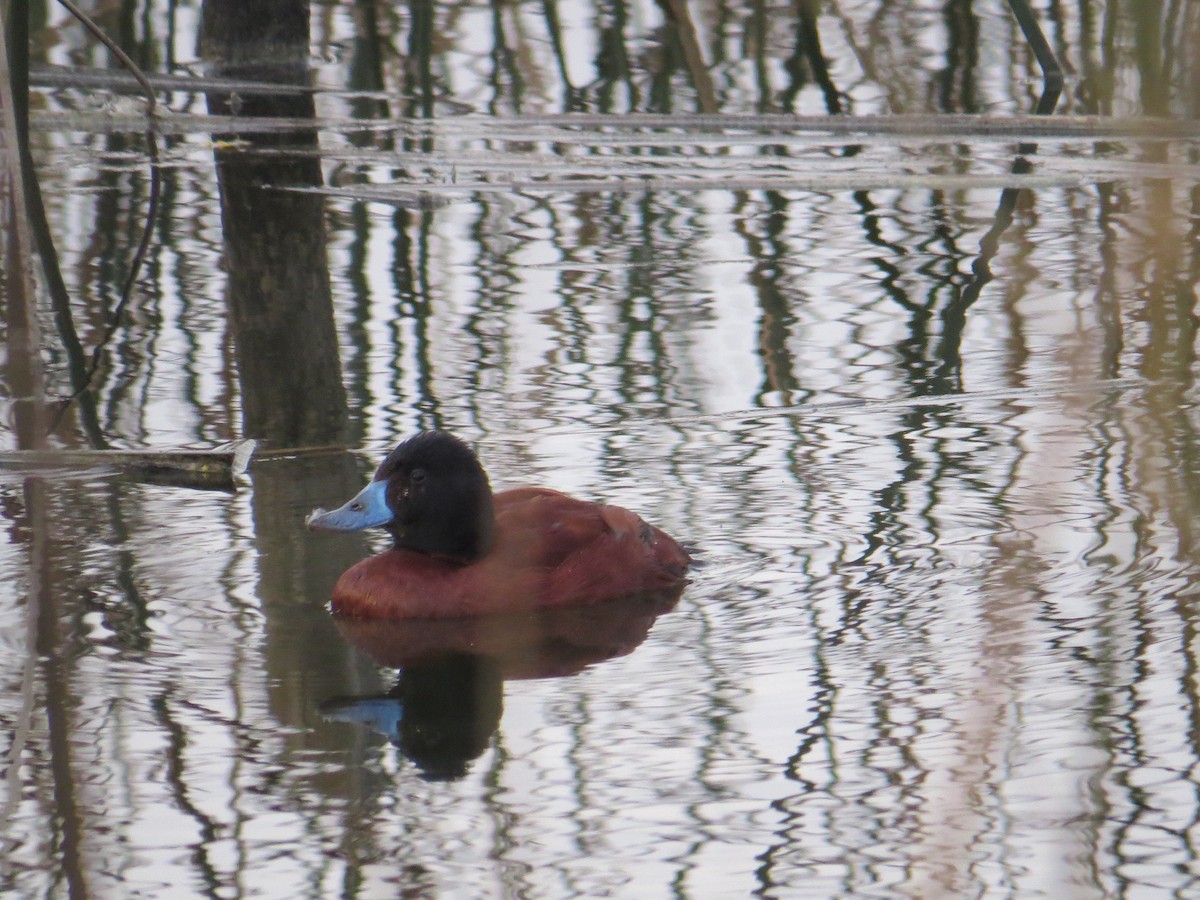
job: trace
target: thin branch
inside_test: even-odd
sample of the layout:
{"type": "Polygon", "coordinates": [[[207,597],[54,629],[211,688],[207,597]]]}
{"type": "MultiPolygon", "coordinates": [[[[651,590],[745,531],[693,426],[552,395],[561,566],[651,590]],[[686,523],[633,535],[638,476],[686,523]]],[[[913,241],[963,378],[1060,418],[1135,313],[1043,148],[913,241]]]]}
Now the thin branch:
{"type": "Polygon", "coordinates": [[[75,393],[67,400],[68,404],[89,388],[102,361],[104,352],[120,325],[150,246],[161,187],[158,146],[154,129],[154,119],[157,109],[157,98],[153,87],[141,68],[85,13],[71,0],[58,0],[98,40],[102,43],[139,83],[146,99],[147,128],[145,134],[150,170],[150,183],[145,224],[118,302],[111,315],[108,327],[93,351],[91,364],[84,377],[82,384],[76,385],[75,393]]]}
{"type": "Polygon", "coordinates": [[[156,113],[157,101],[153,88],[148,79],[141,69],[96,23],[71,0],[58,0],[91,34],[105,46],[124,67],[128,69],[142,87],[147,100],[147,115],[151,117],[156,113]]]}

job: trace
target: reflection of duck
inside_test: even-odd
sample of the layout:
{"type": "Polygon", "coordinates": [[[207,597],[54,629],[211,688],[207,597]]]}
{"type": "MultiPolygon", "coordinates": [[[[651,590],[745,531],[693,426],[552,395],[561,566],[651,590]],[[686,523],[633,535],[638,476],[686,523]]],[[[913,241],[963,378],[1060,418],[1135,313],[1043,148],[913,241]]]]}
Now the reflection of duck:
{"type": "Polygon", "coordinates": [[[630,653],[643,642],[656,618],[674,607],[683,589],[681,585],[663,592],[627,597],[588,606],[453,619],[389,621],[340,617],[335,620],[338,630],[349,642],[369,654],[380,665],[396,668],[418,667],[453,654],[471,654],[492,658],[505,679],[556,677],[573,674],[594,663],[630,653]]]}
{"type": "Polygon", "coordinates": [[[337,698],[321,704],[321,713],[332,720],[361,723],[386,736],[431,780],[451,780],[465,776],[468,763],[483,753],[500,721],[503,702],[502,681],[496,664],[486,657],[454,654],[400,672],[395,688],[383,696],[337,698]]]}
{"type": "Polygon", "coordinates": [[[681,587],[690,561],[687,553],[670,537],[624,508],[581,501],[551,490],[525,487],[493,495],[486,474],[470,447],[446,432],[423,432],[399,445],[383,462],[369,485],[345,505],[333,511],[316,510],[308,519],[309,528],[347,532],[380,525],[393,535],[394,548],[355,564],[340,577],[333,591],[333,610],[344,615],[371,618],[443,618],[591,604],[626,596],[681,587]]]}
{"type": "Polygon", "coordinates": [[[681,584],[667,590],[585,606],[454,619],[394,621],[341,617],[335,620],[341,634],[382,666],[401,668],[396,685],[388,694],[334,699],[322,704],[321,713],[330,719],[363,724],[388,737],[432,781],[464,776],[469,762],[483,753],[499,723],[503,702],[502,680],[562,676],[576,673],[588,665],[632,652],[644,640],[657,617],[674,607],[683,588],[681,584]]]}

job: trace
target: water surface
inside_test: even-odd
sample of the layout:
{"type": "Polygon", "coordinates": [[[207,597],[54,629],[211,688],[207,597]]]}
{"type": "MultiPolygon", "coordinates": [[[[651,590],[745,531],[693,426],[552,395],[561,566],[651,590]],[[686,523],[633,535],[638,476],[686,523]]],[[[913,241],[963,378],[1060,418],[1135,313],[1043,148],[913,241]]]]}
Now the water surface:
{"type": "Polygon", "coordinates": [[[34,26],[34,153],[82,354],[106,347],[81,395],[74,349],[41,281],[30,328],[15,274],[5,281],[4,451],[47,445],[50,456],[7,456],[0,472],[0,629],[4,766],[0,886],[22,896],[360,897],[1190,895],[1197,877],[1197,531],[1200,484],[1195,383],[1199,149],[1195,125],[1200,6],[1058,7],[1043,22],[1072,73],[1055,118],[1033,122],[1038,72],[1005,5],[831,4],[809,13],[716,4],[318,5],[300,10],[280,45],[257,55],[211,4],[202,44],[198,5],[149,3],[100,19],[151,72],[229,78],[207,96],[176,81],[164,87],[157,131],[162,188],[149,253],[127,305],[119,302],[152,188],[137,94],[82,79],[105,55],[57,8],[34,26]],[[410,654],[422,632],[355,631],[325,607],[337,574],[382,544],[377,537],[308,534],[303,515],[352,495],[396,438],[432,426],[473,440],[498,489],[532,482],[627,506],[699,550],[703,563],[674,608],[623,608],[449,636],[494,652],[422,666],[410,654]],[[256,438],[263,452],[232,491],[194,489],[111,466],[50,466],[63,448],[205,448],[256,438]]]}

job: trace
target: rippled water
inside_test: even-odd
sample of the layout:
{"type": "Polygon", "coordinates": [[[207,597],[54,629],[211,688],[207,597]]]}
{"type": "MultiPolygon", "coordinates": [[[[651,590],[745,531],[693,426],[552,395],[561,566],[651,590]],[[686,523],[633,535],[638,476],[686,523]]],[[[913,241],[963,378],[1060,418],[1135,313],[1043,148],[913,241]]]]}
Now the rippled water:
{"type": "MultiPolygon", "coordinates": [[[[313,6],[305,57],[321,90],[307,108],[254,89],[269,70],[235,71],[240,118],[227,120],[180,81],[162,88],[160,207],[145,267],[127,308],[117,306],[150,191],[138,100],[76,71],[102,56],[65,17],[36,28],[33,146],[84,360],[107,339],[96,373],[79,400],[71,345],[40,282],[33,329],[21,325],[20,254],[6,242],[4,397],[0,566],[1,889],[20,896],[467,897],[1187,896],[1196,890],[1199,437],[1195,382],[1200,232],[1195,88],[1200,6],[1060,9],[1044,22],[1073,73],[1056,117],[1034,121],[1035,69],[1005,6],[825,4],[814,20],[829,71],[815,71],[805,17],[752,5],[559,5],[313,6]],[[473,440],[498,489],[531,482],[628,506],[698,550],[699,565],[680,600],[447,626],[339,623],[325,608],[333,580],[381,539],[308,534],[304,514],[350,496],[397,437],[436,425],[473,440]],[[62,450],[96,445],[202,449],[255,437],[261,452],[233,490],[197,490],[102,455],[63,466],[62,450]]],[[[199,6],[147,4],[134,32],[116,30],[154,72],[186,75],[196,54],[199,6]]],[[[23,234],[5,193],[5,242],[23,234]]]]}

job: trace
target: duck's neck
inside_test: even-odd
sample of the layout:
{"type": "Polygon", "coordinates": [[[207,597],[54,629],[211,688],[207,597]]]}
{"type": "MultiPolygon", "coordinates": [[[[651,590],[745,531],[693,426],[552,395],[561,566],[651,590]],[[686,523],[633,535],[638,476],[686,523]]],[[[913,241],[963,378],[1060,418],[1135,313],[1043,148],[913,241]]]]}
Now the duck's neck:
{"type": "Polygon", "coordinates": [[[465,565],[478,561],[488,553],[494,541],[495,521],[491,490],[484,496],[477,496],[464,507],[451,504],[433,511],[427,511],[418,519],[407,521],[395,520],[389,528],[394,540],[394,548],[408,550],[446,559],[465,565]]]}

